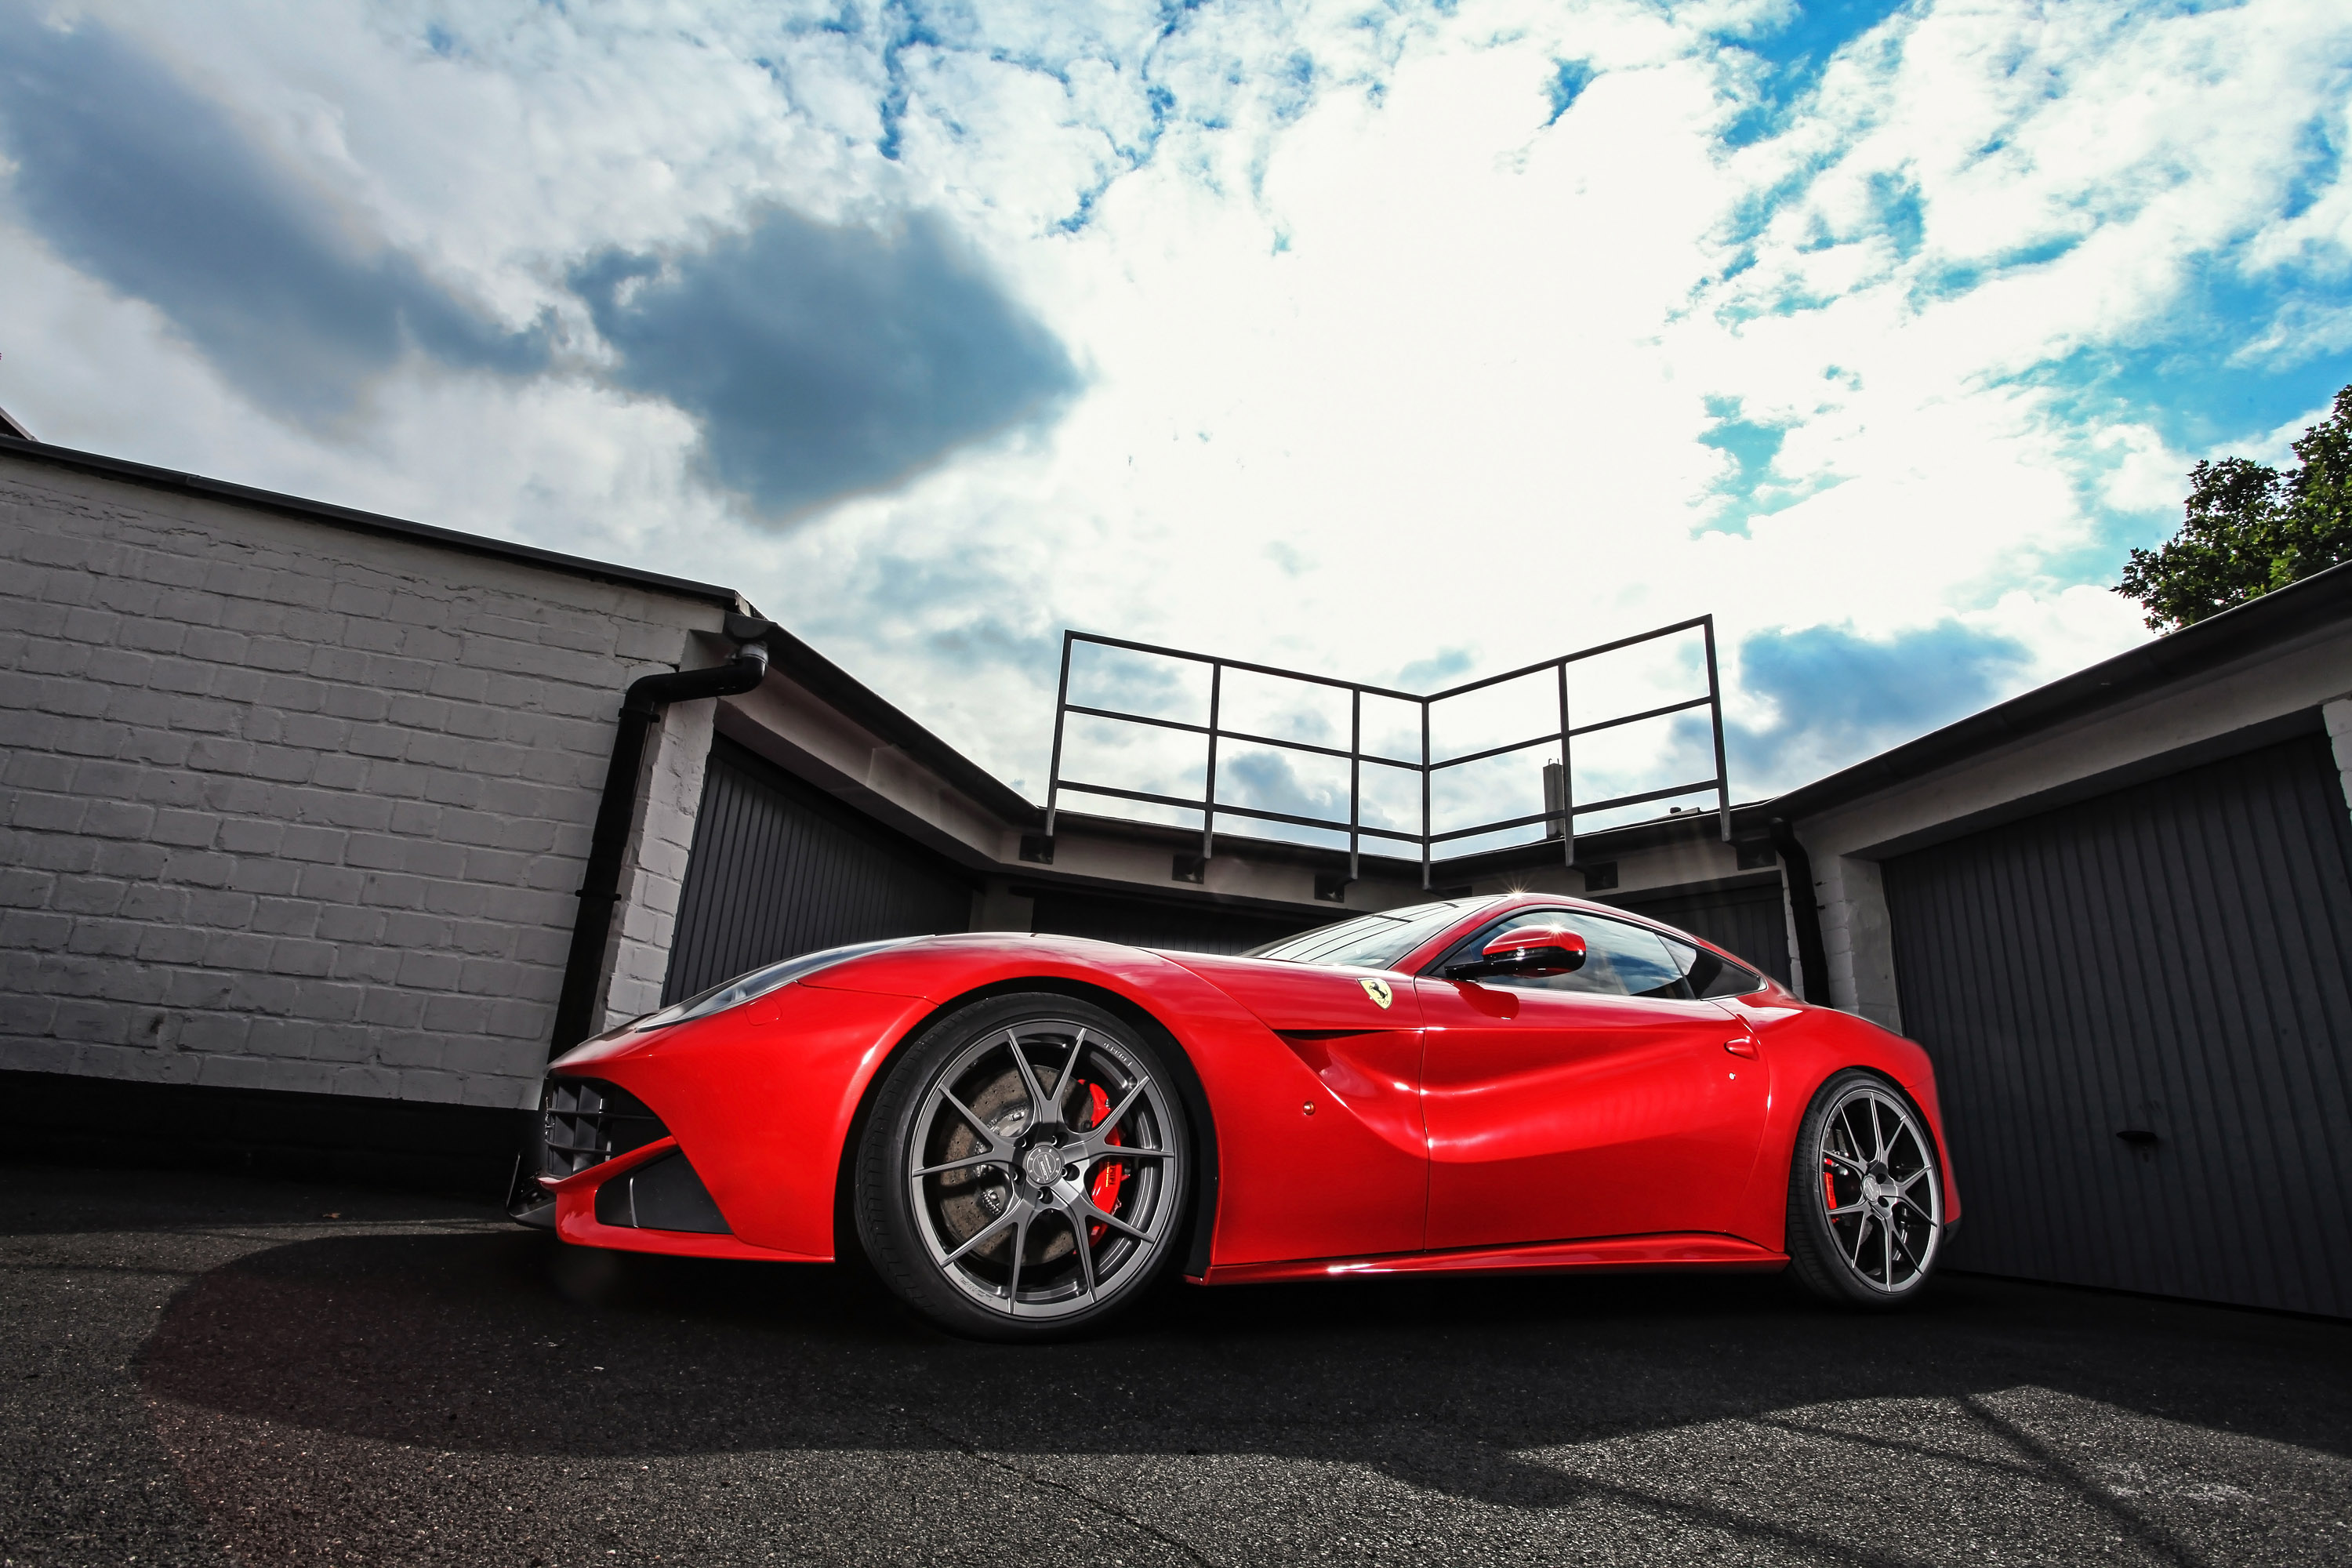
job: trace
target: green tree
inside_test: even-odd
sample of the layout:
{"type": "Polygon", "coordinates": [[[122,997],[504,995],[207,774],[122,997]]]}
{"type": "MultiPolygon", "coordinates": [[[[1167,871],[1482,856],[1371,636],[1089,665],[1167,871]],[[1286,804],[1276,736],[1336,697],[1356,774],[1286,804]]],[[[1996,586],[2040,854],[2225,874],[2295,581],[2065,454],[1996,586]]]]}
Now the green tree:
{"type": "Polygon", "coordinates": [[[2116,592],[2143,604],[2149,629],[2168,633],[2352,558],[2352,385],[2336,394],[2329,416],[2293,444],[2298,465],[2284,474],[2270,466],[2236,457],[2194,466],[2183,528],[2158,550],[2134,549],[2116,592]]]}

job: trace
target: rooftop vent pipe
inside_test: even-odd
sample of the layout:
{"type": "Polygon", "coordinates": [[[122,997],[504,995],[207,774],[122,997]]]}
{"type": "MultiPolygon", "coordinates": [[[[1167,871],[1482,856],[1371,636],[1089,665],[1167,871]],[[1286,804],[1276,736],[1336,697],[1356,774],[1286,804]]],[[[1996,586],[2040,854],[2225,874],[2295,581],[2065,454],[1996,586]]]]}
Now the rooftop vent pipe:
{"type": "Polygon", "coordinates": [[[627,689],[594,826],[552,1033],[552,1053],[560,1053],[594,1033],[593,1016],[597,980],[612,923],[647,736],[671,702],[740,694],[757,688],[766,674],[770,653],[761,639],[775,629],[772,623],[749,616],[730,615],[725,634],[740,646],[728,664],[698,670],[670,672],[640,678],[627,689]]]}

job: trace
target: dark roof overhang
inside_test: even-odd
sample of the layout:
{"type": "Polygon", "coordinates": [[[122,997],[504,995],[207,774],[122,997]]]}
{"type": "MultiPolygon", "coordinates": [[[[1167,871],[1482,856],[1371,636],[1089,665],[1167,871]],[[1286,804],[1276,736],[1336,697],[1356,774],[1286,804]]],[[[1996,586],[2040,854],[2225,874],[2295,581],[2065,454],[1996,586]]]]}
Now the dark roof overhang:
{"type": "Polygon", "coordinates": [[[2352,624],[2352,563],[2345,563],[2100,662],[1793,790],[1766,804],[1761,813],[1799,822],[2019,742],[2022,742],[2172,686],[2218,673],[2352,624]]]}

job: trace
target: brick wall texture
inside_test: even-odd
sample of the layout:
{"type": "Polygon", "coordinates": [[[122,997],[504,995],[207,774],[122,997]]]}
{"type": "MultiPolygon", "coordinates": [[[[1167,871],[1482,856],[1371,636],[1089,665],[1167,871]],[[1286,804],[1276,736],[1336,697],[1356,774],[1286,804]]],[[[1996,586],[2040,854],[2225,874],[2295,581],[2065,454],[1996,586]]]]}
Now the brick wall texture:
{"type": "Polygon", "coordinates": [[[1876,862],[1856,857],[1822,855],[1816,859],[1825,963],[1832,1005],[1900,1033],[1901,1009],[1893,953],[1891,919],[1885,898],[1882,869],[1876,862]]]}
{"type": "MultiPolygon", "coordinates": [[[[621,691],[638,674],[709,661],[691,633],[719,628],[725,605],[0,457],[0,1068],[502,1106],[528,1104],[542,1064],[621,691]]],[[[611,1000],[632,1010],[663,964],[709,724],[704,702],[673,710],[640,804],[648,840],[633,857],[611,960],[627,973],[611,1000]]]]}

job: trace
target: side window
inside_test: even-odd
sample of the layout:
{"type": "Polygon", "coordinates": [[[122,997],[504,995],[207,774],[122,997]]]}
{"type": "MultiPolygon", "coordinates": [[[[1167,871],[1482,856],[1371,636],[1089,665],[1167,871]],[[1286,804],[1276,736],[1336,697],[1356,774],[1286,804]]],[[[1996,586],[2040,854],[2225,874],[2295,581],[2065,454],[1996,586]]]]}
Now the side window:
{"type": "Polygon", "coordinates": [[[1759,989],[1763,982],[1757,973],[1706,950],[1673,938],[1664,938],[1665,945],[1682,970],[1692,994],[1702,999],[1741,996],[1759,989]]]}
{"type": "MultiPolygon", "coordinates": [[[[1588,956],[1581,969],[1564,974],[1519,978],[1487,976],[1479,984],[1516,989],[1538,989],[1624,995],[1687,998],[1695,994],[1685,974],[1691,965],[1663,939],[1649,930],[1578,910],[1524,910],[1485,929],[1447,956],[1446,963],[1462,962],[1501,933],[1530,926],[1554,926],[1574,931],[1585,939],[1588,956]]],[[[1696,951],[1675,943],[1686,953],[1696,951]]]]}

